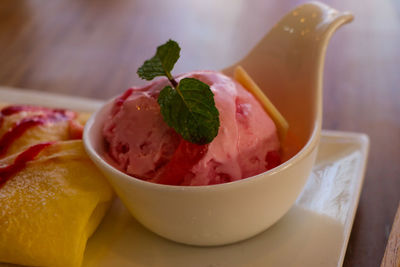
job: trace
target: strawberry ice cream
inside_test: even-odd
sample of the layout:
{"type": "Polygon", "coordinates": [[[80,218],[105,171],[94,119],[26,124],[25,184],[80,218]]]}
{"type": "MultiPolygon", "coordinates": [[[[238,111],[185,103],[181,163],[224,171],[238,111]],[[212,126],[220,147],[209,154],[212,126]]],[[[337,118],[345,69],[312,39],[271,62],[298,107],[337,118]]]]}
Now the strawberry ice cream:
{"type": "Polygon", "coordinates": [[[143,88],[131,88],[115,100],[111,112],[104,125],[103,132],[110,157],[121,171],[137,178],[157,183],[179,185],[208,185],[229,182],[249,177],[263,172],[280,164],[279,150],[280,146],[276,126],[258,101],[250,93],[234,80],[218,72],[206,71],[198,71],[179,76],[177,80],[188,77],[195,78],[209,85],[213,93],[216,106],[219,112],[220,126],[217,137],[208,145],[196,145],[183,140],[177,133],[164,122],[157,101],[158,93],[170,83],[163,77],[143,88]]]}

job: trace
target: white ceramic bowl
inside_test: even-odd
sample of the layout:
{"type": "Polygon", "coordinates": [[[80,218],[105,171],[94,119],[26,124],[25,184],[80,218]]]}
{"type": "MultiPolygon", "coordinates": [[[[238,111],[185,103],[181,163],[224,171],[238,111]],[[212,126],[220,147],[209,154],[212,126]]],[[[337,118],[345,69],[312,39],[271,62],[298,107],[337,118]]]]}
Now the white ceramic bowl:
{"type": "MultiPolygon", "coordinates": [[[[321,90],[323,55],[329,38],[337,27],[350,19],[346,14],[332,16],[332,9],[322,4],[308,4],[298,8],[287,15],[255,49],[278,46],[282,49],[290,49],[290,45],[282,46],[278,40],[287,41],[287,27],[305,27],[295,18],[299,13],[306,19],[315,20],[309,25],[320,39],[310,44],[318,55],[312,58],[305,57],[313,72],[309,89],[304,91],[306,101],[293,113],[289,105],[278,107],[284,115],[288,114],[289,124],[294,125],[293,132],[300,137],[301,149],[287,161],[270,171],[242,180],[224,184],[197,187],[161,185],[140,180],[127,175],[110,165],[105,159],[106,154],[102,132],[104,120],[109,112],[112,104],[112,99],[97,111],[86,124],[83,138],[86,149],[90,157],[106,176],[118,195],[134,217],[147,228],[163,237],[182,243],[203,246],[228,244],[246,239],[263,231],[280,219],[292,206],[302,189],[311,171],[316,156],[320,133],[322,113],[321,90]],[[297,116],[303,116],[304,124],[294,121],[297,116]],[[273,42],[268,37],[272,36],[273,42]],[[296,16],[292,12],[297,12],[296,16]]],[[[241,63],[251,72],[251,65],[260,64],[244,59],[241,63]]],[[[268,73],[254,77],[257,82],[262,80],[268,73]]],[[[303,42],[299,34],[299,38],[295,38],[292,45],[297,46],[296,42],[303,42]]],[[[288,54],[278,53],[288,63],[288,54]]],[[[292,94],[287,90],[289,102],[292,94]]],[[[260,61],[267,54],[256,59],[260,61]]],[[[293,81],[290,86],[297,86],[293,81]]],[[[302,39],[306,44],[310,41],[302,39]]],[[[282,66],[282,72],[287,71],[282,66]]],[[[301,83],[304,87],[304,78],[301,83]]],[[[230,73],[228,68],[225,72],[230,73]]]]}

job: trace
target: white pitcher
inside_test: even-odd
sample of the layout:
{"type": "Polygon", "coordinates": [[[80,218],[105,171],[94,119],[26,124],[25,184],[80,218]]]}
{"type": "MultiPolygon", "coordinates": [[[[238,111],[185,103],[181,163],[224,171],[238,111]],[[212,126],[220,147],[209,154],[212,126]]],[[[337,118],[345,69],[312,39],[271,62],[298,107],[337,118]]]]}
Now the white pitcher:
{"type": "MultiPolygon", "coordinates": [[[[289,122],[290,128],[287,140],[283,145],[286,154],[284,163],[273,169],[255,176],[230,183],[206,186],[173,186],[150,183],[127,175],[119,171],[104,160],[105,153],[101,133],[103,121],[112,106],[112,99],[93,115],[85,127],[84,136],[85,147],[89,155],[106,176],[123,202],[131,213],[139,222],[152,231],[164,237],[182,243],[196,245],[221,245],[243,240],[262,232],[280,219],[291,207],[302,190],[310,173],[316,157],[322,122],[322,81],[324,57],[329,39],[338,27],[352,20],[352,15],[339,12],[323,4],[311,3],[298,7],[286,15],[239,64],[243,66],[264,91],[289,122]]],[[[224,70],[225,74],[232,75],[233,66],[224,70]]]]}

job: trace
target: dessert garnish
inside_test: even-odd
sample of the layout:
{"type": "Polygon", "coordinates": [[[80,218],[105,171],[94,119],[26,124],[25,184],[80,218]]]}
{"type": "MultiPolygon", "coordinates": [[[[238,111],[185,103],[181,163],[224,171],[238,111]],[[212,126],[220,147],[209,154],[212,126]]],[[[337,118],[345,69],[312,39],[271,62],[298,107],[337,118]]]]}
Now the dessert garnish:
{"type": "Polygon", "coordinates": [[[263,92],[260,88],[245,70],[242,66],[238,65],[234,71],[234,76],[235,80],[239,82],[242,86],[255,96],[262,105],[265,111],[269,114],[271,118],[274,122],[277,128],[280,140],[281,142],[285,139],[287,132],[289,128],[289,124],[282,114],[279,111],[263,92]]]}
{"type": "Polygon", "coordinates": [[[213,93],[208,85],[194,78],[187,78],[181,79],[179,83],[172,77],[171,72],[180,55],[180,48],[177,42],[170,40],[158,47],[155,55],[150,59],[144,62],[137,72],[142,79],[151,80],[158,76],[166,76],[170,82],[172,86],[167,86],[162,89],[157,100],[160,107],[160,111],[165,122],[186,140],[192,143],[203,145],[210,143],[217,135],[220,124],[219,117],[219,113],[215,105],[213,93]]]}

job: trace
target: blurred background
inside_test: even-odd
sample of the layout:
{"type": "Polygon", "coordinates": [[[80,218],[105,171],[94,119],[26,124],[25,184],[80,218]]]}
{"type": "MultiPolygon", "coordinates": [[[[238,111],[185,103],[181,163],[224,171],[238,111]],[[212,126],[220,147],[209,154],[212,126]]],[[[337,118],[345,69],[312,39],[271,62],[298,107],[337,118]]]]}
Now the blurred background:
{"type": "MultiPolygon", "coordinates": [[[[99,99],[107,99],[134,85],[144,84],[136,75],[137,68],[147,59],[153,55],[156,47],[170,38],[177,40],[182,48],[181,57],[174,70],[175,74],[191,70],[206,69],[218,70],[230,65],[247,54],[250,50],[284,14],[305,1],[251,0],[172,0],[166,1],[146,0],[1,0],[0,8],[0,85],[99,99]]],[[[361,1],[331,0],[323,2],[341,11],[350,10],[355,16],[355,20],[335,33],[328,48],[324,74],[324,121],[323,128],[367,133],[371,139],[371,149],[364,187],[345,259],[344,266],[378,266],[381,262],[395,213],[400,200],[400,80],[399,68],[400,58],[400,0],[361,1]]]]}

